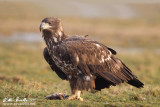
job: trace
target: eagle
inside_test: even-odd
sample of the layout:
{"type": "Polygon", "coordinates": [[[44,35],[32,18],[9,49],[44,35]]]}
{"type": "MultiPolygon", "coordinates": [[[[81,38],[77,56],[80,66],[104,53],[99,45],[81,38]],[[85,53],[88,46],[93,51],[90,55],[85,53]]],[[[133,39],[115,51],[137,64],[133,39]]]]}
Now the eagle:
{"type": "Polygon", "coordinates": [[[100,91],[101,89],[108,88],[111,86],[115,86],[120,84],[121,83],[125,82],[129,84],[138,88],[140,88],[144,86],[142,82],[138,80],[137,76],[119,59],[115,56],[117,52],[111,48],[108,47],[104,45],[103,44],[93,40],[91,40],[84,36],[70,36],[65,34],[60,19],[53,17],[48,17],[43,19],[40,25],[40,32],[42,32],[42,38],[43,38],[46,45],[43,52],[44,57],[47,62],[50,66],[52,70],[56,72],[56,73],[62,80],[66,80],[69,81],[72,95],[68,97],[68,100],[72,100],[76,99],[82,101],[84,100],[80,96],[81,92],[85,90],[87,91],[92,90],[96,90],[100,91]]]}

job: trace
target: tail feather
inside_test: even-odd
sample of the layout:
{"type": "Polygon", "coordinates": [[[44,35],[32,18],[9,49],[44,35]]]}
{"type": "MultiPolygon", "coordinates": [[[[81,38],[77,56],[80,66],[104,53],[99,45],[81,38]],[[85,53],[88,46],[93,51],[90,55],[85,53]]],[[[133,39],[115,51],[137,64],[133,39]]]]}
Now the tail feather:
{"type": "Polygon", "coordinates": [[[101,69],[98,69],[94,67],[96,66],[89,65],[89,69],[92,71],[96,72],[98,75],[100,77],[95,80],[95,84],[96,90],[100,90],[106,87],[107,88],[112,85],[113,86],[119,85],[121,83],[126,82],[131,85],[136,87],[139,88],[143,87],[145,85],[140,81],[138,80],[136,75],[119,59],[114,57],[113,55],[109,61],[108,59],[105,63],[105,66],[102,66],[101,69]]]}
{"type": "Polygon", "coordinates": [[[138,88],[143,88],[144,84],[140,81],[138,79],[134,78],[133,80],[129,80],[127,83],[134,86],[138,88]]]}

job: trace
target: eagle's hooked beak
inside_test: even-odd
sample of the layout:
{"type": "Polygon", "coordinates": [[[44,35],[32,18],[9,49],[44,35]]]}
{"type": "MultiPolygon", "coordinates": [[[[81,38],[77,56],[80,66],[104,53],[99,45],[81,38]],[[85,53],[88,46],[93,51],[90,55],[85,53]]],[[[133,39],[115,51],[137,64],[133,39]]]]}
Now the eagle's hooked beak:
{"type": "Polygon", "coordinates": [[[48,28],[53,27],[48,24],[49,23],[42,22],[40,25],[40,29],[39,27],[40,31],[40,32],[45,29],[50,29],[48,28]]]}

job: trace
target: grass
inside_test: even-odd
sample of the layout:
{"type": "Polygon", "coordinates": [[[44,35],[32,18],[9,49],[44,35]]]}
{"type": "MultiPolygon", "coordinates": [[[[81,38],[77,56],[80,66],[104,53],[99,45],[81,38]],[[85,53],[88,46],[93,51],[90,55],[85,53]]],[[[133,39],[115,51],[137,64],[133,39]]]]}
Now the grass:
{"type": "Polygon", "coordinates": [[[160,78],[159,79],[160,73],[159,74],[160,66],[159,61],[160,55],[153,52],[149,53],[150,52],[145,52],[141,54],[132,55],[122,54],[118,54],[118,57],[124,61],[135,73],[139,78],[140,80],[144,82],[145,86],[141,89],[137,89],[127,84],[122,84],[118,86],[109,88],[110,89],[104,89],[101,91],[94,93],[87,92],[83,92],[82,97],[85,99],[83,103],[75,100],[74,101],[60,100],[47,100],[43,98],[47,95],[57,92],[61,92],[66,94],[70,94],[70,89],[69,85],[67,81],[63,81],[50,69],[48,65],[45,61],[43,57],[42,52],[45,44],[37,43],[34,44],[30,43],[17,43],[13,44],[0,44],[0,66],[0,103],[1,107],[3,104],[2,100],[6,97],[11,98],[17,98],[15,97],[26,98],[28,99],[33,98],[37,100],[35,101],[36,106],[156,106],[160,105],[160,88],[159,84],[160,78]]]}
{"type": "MultiPolygon", "coordinates": [[[[65,33],[71,35],[84,35],[88,34],[90,38],[94,39],[109,46],[130,47],[145,47],[147,50],[139,54],[118,54],[117,56],[125,62],[128,67],[132,69],[139,78],[146,85],[141,89],[137,89],[127,84],[122,84],[118,86],[107,89],[94,93],[87,92],[83,91],[82,97],[84,98],[84,102],[80,102],[76,100],[72,101],[64,100],[47,100],[43,98],[48,95],[56,92],[60,92],[71,95],[70,90],[69,84],[67,81],[63,81],[51,70],[49,66],[45,61],[42,54],[44,46],[44,44],[40,43],[22,43],[4,44],[0,43],[0,106],[3,106],[3,102],[2,102],[5,97],[12,98],[17,98],[17,97],[30,99],[33,98],[37,100],[33,101],[37,106],[71,106],[75,107],[80,106],[112,106],[155,106],[160,106],[160,88],[159,84],[160,78],[160,62],[159,64],[160,55],[149,49],[156,48],[157,50],[160,46],[160,32],[159,30],[160,26],[159,3],[146,3],[144,2],[140,3],[136,2],[132,3],[124,0],[127,4],[133,8],[138,12],[139,16],[133,19],[122,19],[114,18],[110,19],[105,17],[99,18],[87,18],[71,16],[68,17],[64,16],[59,16],[57,13],[64,14],[68,11],[73,10],[73,7],[67,5],[68,1],[62,4],[61,1],[49,1],[45,2],[41,0],[38,3],[34,1],[6,1],[0,1],[0,20],[1,24],[0,29],[0,35],[8,36],[18,32],[39,32],[39,27],[41,20],[45,17],[52,16],[61,17],[64,27],[65,33]],[[59,4],[62,8],[63,6],[62,10],[55,9],[59,4]],[[64,8],[67,7],[66,11],[61,11],[66,9],[64,8]]],[[[100,2],[94,1],[87,0],[87,3],[96,4],[100,2]]],[[[102,4],[106,4],[106,0],[102,0],[102,4]]],[[[69,1],[72,3],[72,0],[69,1]]]]}

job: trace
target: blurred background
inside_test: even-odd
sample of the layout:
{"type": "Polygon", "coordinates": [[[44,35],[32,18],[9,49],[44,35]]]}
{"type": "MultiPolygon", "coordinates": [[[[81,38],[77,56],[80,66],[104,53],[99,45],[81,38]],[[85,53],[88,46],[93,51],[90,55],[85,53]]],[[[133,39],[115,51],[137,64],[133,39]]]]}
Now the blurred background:
{"type": "MultiPolygon", "coordinates": [[[[109,90],[102,91],[102,95],[106,93],[113,93],[110,95],[115,101],[119,101],[119,99],[113,95],[117,92],[121,95],[122,93],[124,99],[117,104],[123,105],[126,100],[130,104],[135,103],[139,105],[144,105],[149,106],[154,104],[159,106],[160,90],[159,82],[160,80],[160,7],[160,0],[111,0],[40,0],[0,0],[0,85],[0,98],[9,97],[14,97],[18,96],[23,97],[35,97],[40,99],[44,97],[45,95],[53,93],[53,91],[60,91],[64,93],[70,93],[68,82],[60,80],[51,70],[43,57],[43,49],[45,46],[39,28],[42,19],[46,17],[57,17],[61,19],[66,34],[71,35],[89,35],[88,38],[102,43],[116,50],[118,54],[117,56],[125,62],[139,78],[143,82],[145,83],[145,88],[142,90],[137,90],[134,88],[127,85],[121,85],[122,89],[119,87],[114,87],[109,90]],[[129,93],[129,99],[124,91],[132,89],[129,93]]],[[[98,102],[94,104],[98,104],[108,99],[103,98],[98,102]]],[[[116,102],[110,102],[110,104],[116,105],[116,102]]],[[[86,94],[83,98],[89,99],[86,94]]],[[[101,98],[102,97],[101,94],[96,94],[101,98]]],[[[41,104],[38,99],[37,103],[41,104]]],[[[54,102],[46,102],[51,104],[54,102]]]]}

